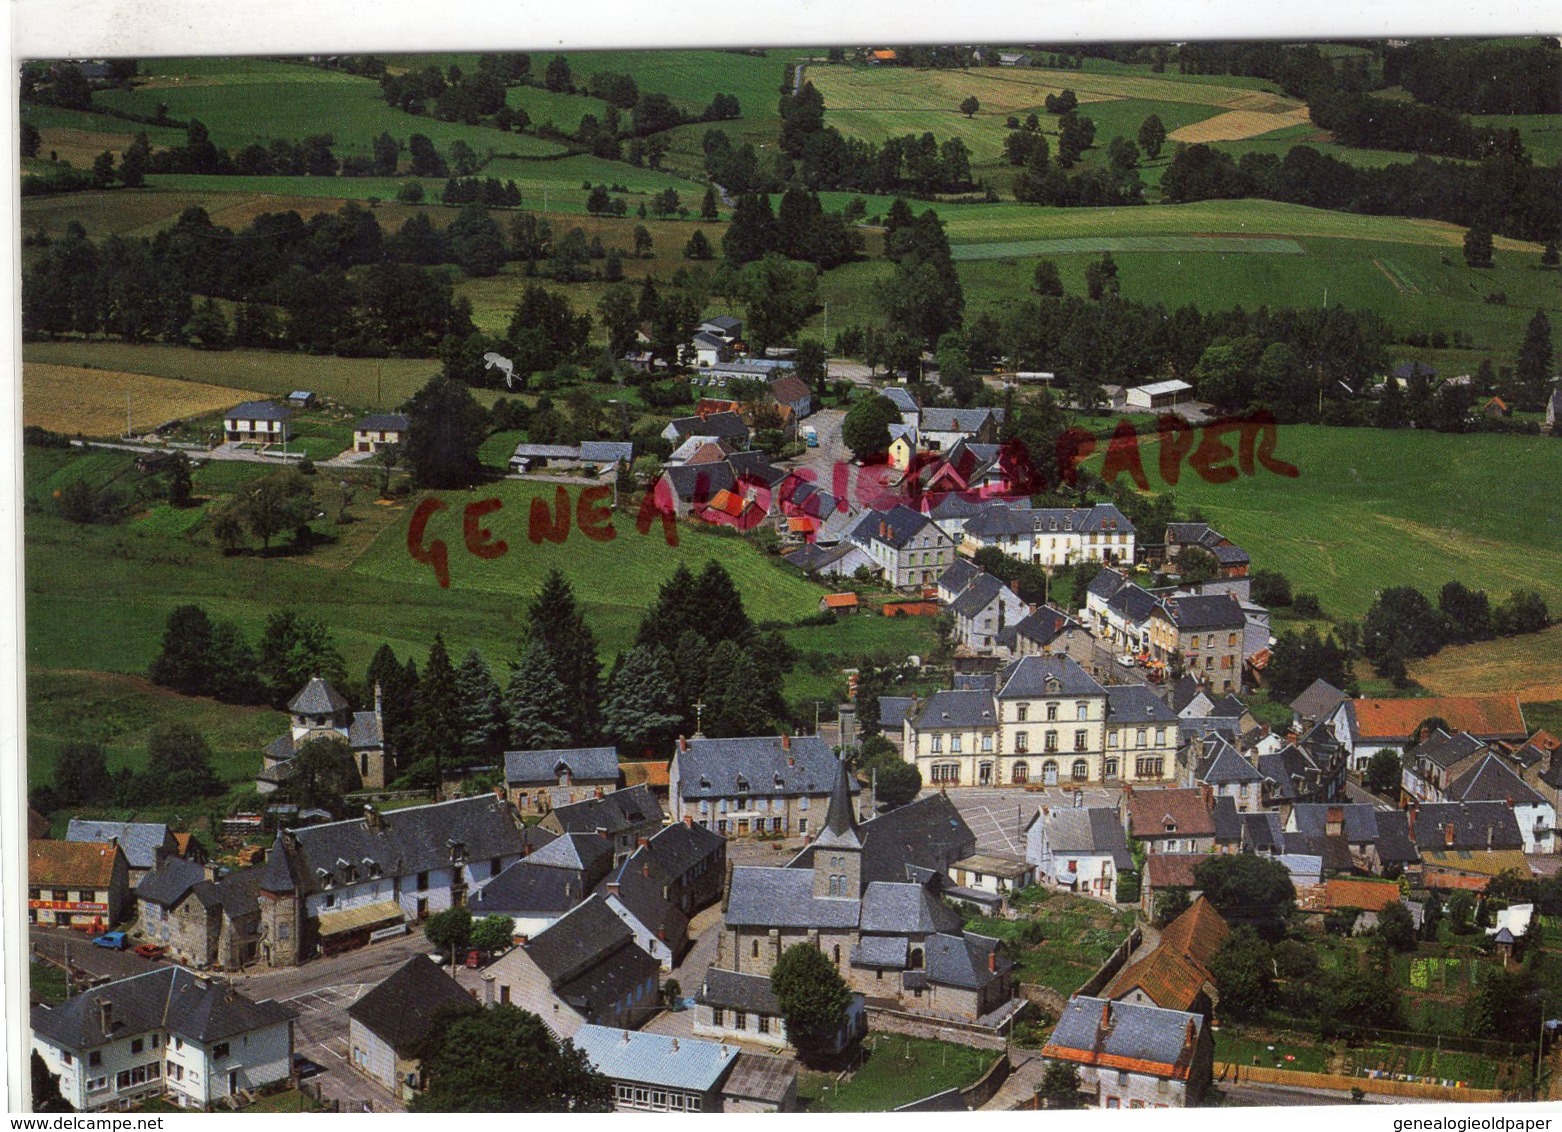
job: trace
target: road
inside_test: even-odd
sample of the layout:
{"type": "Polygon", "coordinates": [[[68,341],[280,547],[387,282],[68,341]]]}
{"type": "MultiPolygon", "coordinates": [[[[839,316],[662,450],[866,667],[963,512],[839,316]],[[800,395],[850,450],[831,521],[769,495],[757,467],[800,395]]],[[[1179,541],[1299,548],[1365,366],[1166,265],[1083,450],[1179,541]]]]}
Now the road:
{"type": "Polygon", "coordinates": [[[68,953],[70,966],[94,979],[120,979],[158,969],[165,964],[140,958],[131,951],[118,951],[92,946],[90,934],[71,930],[33,926],[28,929],[32,952],[63,968],[68,953]]]}

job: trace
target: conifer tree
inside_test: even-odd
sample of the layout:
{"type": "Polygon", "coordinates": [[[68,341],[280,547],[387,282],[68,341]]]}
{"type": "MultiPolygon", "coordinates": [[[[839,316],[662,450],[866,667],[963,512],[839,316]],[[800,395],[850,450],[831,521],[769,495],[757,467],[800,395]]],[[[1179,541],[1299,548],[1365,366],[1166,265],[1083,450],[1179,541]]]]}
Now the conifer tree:
{"type": "Polygon", "coordinates": [[[464,757],[476,761],[494,760],[502,753],[508,733],[508,722],[504,708],[502,690],[480,652],[473,648],[465,656],[455,675],[455,683],[460,721],[460,742],[464,757]]]}
{"type": "Polygon", "coordinates": [[[568,582],[556,567],[548,574],[528,610],[530,640],[545,648],[557,677],[566,694],[566,712],[562,726],[573,743],[584,746],[595,737],[599,720],[600,698],[600,668],[595,637],[586,622],[568,582]]]}
{"type": "Polygon", "coordinates": [[[527,644],[513,670],[504,701],[508,722],[510,748],[520,750],[547,749],[565,746],[570,738],[566,726],[568,722],[569,698],[546,647],[534,640],[527,644]]]}
{"type": "Polygon", "coordinates": [[[437,633],[415,695],[413,728],[414,754],[421,760],[430,761],[434,786],[440,787],[444,766],[456,763],[461,752],[461,714],[455,674],[441,636],[437,633]]]}
{"type": "Polygon", "coordinates": [[[603,703],[603,729],[605,736],[626,754],[650,754],[669,741],[682,718],[675,703],[670,656],[659,646],[635,647],[621,654],[609,681],[603,703]]]}

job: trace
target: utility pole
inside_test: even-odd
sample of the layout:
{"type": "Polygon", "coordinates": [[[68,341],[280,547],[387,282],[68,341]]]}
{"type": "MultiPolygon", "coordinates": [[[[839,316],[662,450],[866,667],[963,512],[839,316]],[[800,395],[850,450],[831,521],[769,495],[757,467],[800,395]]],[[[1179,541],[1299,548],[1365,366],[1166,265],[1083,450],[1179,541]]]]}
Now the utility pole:
{"type": "Polygon", "coordinates": [[[125,435],[126,439],[130,439],[132,432],[131,399],[131,393],[127,389],[126,396],[126,426],[125,435]]]}
{"type": "Polygon", "coordinates": [[[814,700],[815,712],[815,736],[818,736],[820,732],[820,714],[823,700],[814,700]]]}

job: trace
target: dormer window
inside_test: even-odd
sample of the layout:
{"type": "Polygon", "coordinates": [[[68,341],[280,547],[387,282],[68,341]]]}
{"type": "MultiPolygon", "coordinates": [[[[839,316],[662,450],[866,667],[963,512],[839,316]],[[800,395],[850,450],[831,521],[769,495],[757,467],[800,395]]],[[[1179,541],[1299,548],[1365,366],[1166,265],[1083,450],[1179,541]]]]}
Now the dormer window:
{"type": "Polygon", "coordinates": [[[461,863],[465,858],[465,847],[463,842],[451,840],[446,843],[449,850],[451,863],[461,863]]]}
{"type": "Polygon", "coordinates": [[[738,794],[747,794],[750,789],[750,785],[747,779],[741,775],[737,778],[736,787],[738,794]]]}

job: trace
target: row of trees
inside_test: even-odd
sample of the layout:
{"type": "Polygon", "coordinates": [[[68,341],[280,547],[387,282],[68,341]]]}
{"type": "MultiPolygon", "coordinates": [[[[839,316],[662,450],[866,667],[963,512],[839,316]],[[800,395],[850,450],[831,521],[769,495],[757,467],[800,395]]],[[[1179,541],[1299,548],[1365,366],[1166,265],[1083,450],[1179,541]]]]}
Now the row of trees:
{"type": "Polygon", "coordinates": [[[1405,665],[1409,660],[1429,656],[1448,645],[1541,631],[1551,622],[1545,600],[1536,591],[1518,590],[1495,608],[1484,591],[1472,590],[1456,580],[1442,586],[1436,607],[1414,586],[1390,587],[1379,593],[1362,621],[1361,649],[1379,672],[1402,686],[1406,681],[1405,665]]]}
{"type": "Polygon", "coordinates": [[[78,740],[63,744],[56,759],[52,783],[35,785],[29,793],[29,804],[41,813],[92,806],[111,806],[130,809],[162,803],[193,804],[196,800],[221,793],[224,785],[213,770],[211,749],[203,734],[187,724],[166,724],[153,728],[147,736],[145,764],[139,769],[123,765],[110,772],[105,747],[99,742],[78,740]]]}
{"type": "Polygon", "coordinates": [[[288,609],[271,612],[258,641],[252,645],[234,621],[213,619],[201,605],[191,603],[176,607],[169,615],[159,650],[147,673],[154,684],[190,696],[210,696],[222,702],[244,704],[268,703],[280,708],[316,674],[328,680],[357,703],[363,703],[363,694],[346,684],[343,661],[323,622],[288,609]]]}
{"type": "Polygon", "coordinates": [[[1335,140],[1343,145],[1474,159],[1503,154],[1521,160],[1526,154],[1518,130],[1475,126],[1459,114],[1439,108],[1358,93],[1338,92],[1313,98],[1308,107],[1312,123],[1333,133],[1335,140]]]}
{"type": "Polygon", "coordinates": [[[778,212],[773,212],[768,194],[746,193],[738,197],[729,226],[722,239],[722,251],[729,263],[740,266],[774,252],[788,259],[813,263],[822,269],[828,269],[858,257],[864,246],[863,237],[852,227],[853,216],[846,212],[824,212],[816,193],[796,186],[787,189],[780,199],[778,212]]]}

